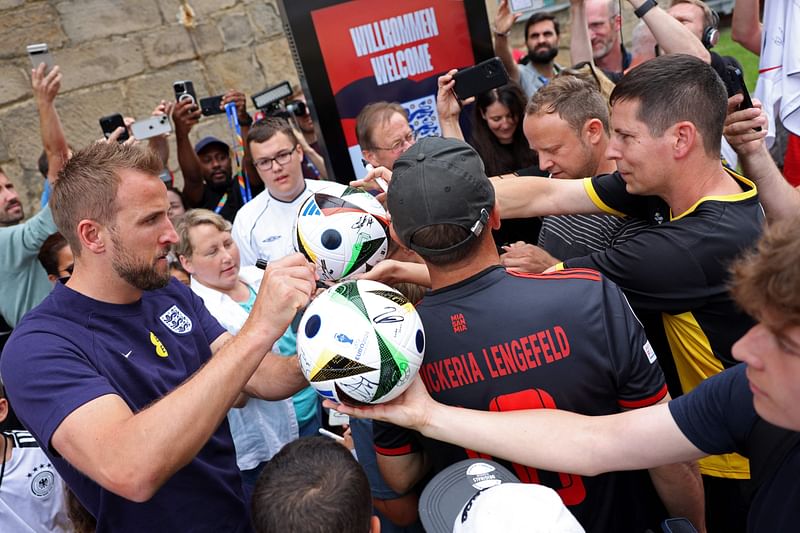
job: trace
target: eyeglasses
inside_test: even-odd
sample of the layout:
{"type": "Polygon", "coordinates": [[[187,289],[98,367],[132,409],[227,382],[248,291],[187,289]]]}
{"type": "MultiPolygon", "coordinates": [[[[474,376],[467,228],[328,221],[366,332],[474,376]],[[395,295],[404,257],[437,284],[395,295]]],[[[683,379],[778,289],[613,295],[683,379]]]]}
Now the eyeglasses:
{"type": "Polygon", "coordinates": [[[58,273],[60,278],[69,277],[72,275],[74,267],[74,263],[71,263],[66,267],[58,273]]]}
{"type": "Polygon", "coordinates": [[[265,171],[272,169],[273,162],[277,162],[279,165],[283,166],[287,164],[291,161],[292,157],[296,150],[298,144],[295,144],[292,149],[278,153],[274,158],[264,158],[254,161],[254,165],[257,169],[265,171]]]}
{"type": "Polygon", "coordinates": [[[388,148],[382,147],[373,147],[373,149],[380,150],[390,151],[394,153],[400,152],[406,145],[410,145],[414,143],[416,137],[414,131],[409,131],[404,137],[392,144],[392,146],[388,148]]]}

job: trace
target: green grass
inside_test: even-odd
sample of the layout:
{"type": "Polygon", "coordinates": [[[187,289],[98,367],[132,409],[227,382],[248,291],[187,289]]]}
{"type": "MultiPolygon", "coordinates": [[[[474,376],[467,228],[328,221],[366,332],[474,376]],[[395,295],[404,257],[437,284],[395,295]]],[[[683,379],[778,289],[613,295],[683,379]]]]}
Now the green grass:
{"type": "Polygon", "coordinates": [[[719,42],[712,50],[723,56],[734,56],[743,66],[746,85],[751,93],[755,90],[756,81],[758,76],[759,60],[758,56],[752,53],[733,41],[731,38],[731,28],[721,29],[719,42]]]}

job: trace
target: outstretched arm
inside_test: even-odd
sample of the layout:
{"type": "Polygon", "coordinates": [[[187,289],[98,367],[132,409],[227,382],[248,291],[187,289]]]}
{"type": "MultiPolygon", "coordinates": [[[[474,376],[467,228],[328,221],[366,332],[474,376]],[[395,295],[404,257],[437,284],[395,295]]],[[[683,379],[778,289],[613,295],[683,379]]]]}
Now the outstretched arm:
{"type": "Polygon", "coordinates": [[[349,415],[386,421],[421,432],[425,436],[522,464],[558,472],[567,472],[590,476],[612,471],[640,469],[698,459],[706,455],[685,437],[675,422],[666,403],[613,415],[601,416],[586,416],[554,409],[541,409],[500,412],[479,411],[447,406],[435,402],[427,393],[421,379],[417,377],[407,391],[397,399],[385,404],[359,408],[335,404],[326,400],[324,404],[349,415]],[[530,442],[546,442],[552,446],[531,446],[530,442]]]}
{"type": "MultiPolygon", "coordinates": [[[[168,167],[169,153],[169,145],[167,141],[167,134],[152,137],[148,139],[148,148],[158,155],[166,169],[168,167]]],[[[161,100],[154,109],[150,116],[168,115],[167,116],[171,115],[174,103],[161,100]]]]}
{"type": "Polygon", "coordinates": [[[582,62],[594,63],[591,42],[588,30],[588,25],[585,10],[585,5],[584,0],[571,0],[570,5],[570,55],[572,64],[575,65],[582,62]]]}
{"type": "Polygon", "coordinates": [[[600,214],[604,213],[591,200],[581,180],[552,179],[526,176],[527,177],[492,178],[492,183],[495,189],[496,199],[502,218],[525,218],[537,216],[567,214],[600,214]]]}
{"type": "Polygon", "coordinates": [[[762,36],[762,25],[759,18],[759,0],[736,0],[732,16],[732,29],[731,36],[733,40],[756,55],[760,55],[762,36]]]}
{"type": "Polygon", "coordinates": [[[459,116],[463,105],[470,104],[475,100],[472,96],[462,103],[460,103],[454,91],[455,81],[453,77],[457,70],[453,69],[437,79],[438,90],[437,93],[437,111],[442,131],[442,137],[464,140],[464,136],[459,123],[459,116]]]}
{"type": "Polygon", "coordinates": [[[175,128],[178,161],[184,180],[183,193],[190,207],[196,207],[202,200],[205,187],[202,166],[189,138],[189,133],[192,127],[199,122],[201,114],[199,107],[188,99],[176,103],[173,109],[172,116],[175,128]]]}
{"type": "MultiPolygon", "coordinates": [[[[648,11],[642,18],[654,36],[658,45],[664,53],[669,54],[681,53],[694,56],[710,64],[711,55],[699,39],[683,24],[657,5],[648,11]]],[[[636,9],[646,2],[644,0],[628,0],[633,9],[636,9]]]]}
{"type": "Polygon", "coordinates": [[[49,73],[45,74],[46,65],[42,62],[38,67],[32,70],[32,85],[34,96],[39,112],[40,132],[44,149],[48,160],[48,179],[52,186],[55,182],[59,172],[69,158],[69,150],[60,118],[56,110],[54,102],[61,86],[62,75],[58,66],[53,67],[49,73]]]}
{"type": "Polygon", "coordinates": [[[512,13],[509,4],[509,0],[503,0],[499,3],[494,23],[495,39],[494,47],[495,53],[501,60],[507,71],[510,79],[518,83],[520,80],[519,68],[514,60],[510,45],[508,41],[508,36],[515,22],[522,15],[518,13],[512,13]]]}

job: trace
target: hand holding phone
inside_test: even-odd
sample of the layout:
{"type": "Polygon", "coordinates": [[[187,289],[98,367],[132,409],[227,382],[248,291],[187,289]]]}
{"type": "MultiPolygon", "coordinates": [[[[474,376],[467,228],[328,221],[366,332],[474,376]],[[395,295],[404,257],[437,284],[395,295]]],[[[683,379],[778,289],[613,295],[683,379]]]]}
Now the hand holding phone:
{"type": "Polygon", "coordinates": [[[457,97],[461,100],[465,100],[470,97],[487,92],[492,89],[499,87],[508,83],[509,80],[507,71],[498,57],[493,57],[476,65],[462,69],[457,72],[452,76],[455,81],[454,90],[457,97]]]}
{"type": "Polygon", "coordinates": [[[53,59],[49,51],[47,43],[31,44],[27,46],[27,51],[33,67],[35,69],[42,63],[46,63],[45,74],[50,72],[54,65],[53,59]]]}
{"type": "MultiPolygon", "coordinates": [[[[741,93],[743,97],[742,103],[738,106],[738,110],[748,109],[753,107],[753,103],[745,83],[741,69],[733,65],[727,65],[726,68],[728,75],[728,88],[730,92],[729,96],[741,93]]],[[[755,127],[754,131],[761,131],[762,127],[755,127]]]]}
{"type": "Polygon", "coordinates": [[[130,137],[122,115],[118,113],[106,116],[99,119],[100,125],[107,140],[110,136],[117,128],[122,127],[124,130],[116,140],[121,143],[129,139],[130,137]]]}

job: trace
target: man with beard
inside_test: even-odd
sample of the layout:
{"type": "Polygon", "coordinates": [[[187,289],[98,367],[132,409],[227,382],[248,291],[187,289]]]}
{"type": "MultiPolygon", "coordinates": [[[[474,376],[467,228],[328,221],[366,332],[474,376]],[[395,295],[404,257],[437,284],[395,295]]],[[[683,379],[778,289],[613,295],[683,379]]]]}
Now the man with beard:
{"type": "Polygon", "coordinates": [[[558,54],[559,38],[559,24],[552,15],[544,13],[537,13],[533,15],[526,21],[525,30],[526,43],[528,54],[521,65],[517,65],[514,61],[508,40],[508,36],[514,23],[520,17],[519,13],[512,13],[507,0],[503,0],[500,4],[495,19],[495,52],[501,59],[511,79],[519,84],[528,98],[560,72],[561,67],[553,61],[558,54]]]}
{"type": "Polygon", "coordinates": [[[270,348],[315,289],[315,272],[299,254],[270,264],[248,320],[235,338],[230,337],[187,287],[169,276],[166,255],[178,238],[167,215],[168,205],[165,186],[158,177],[163,164],[153,152],[115,143],[97,143],[79,152],[66,164],[53,191],[53,217],[75,254],[74,274],[22,320],[9,339],[0,368],[9,397],[18,414],[84,507],[97,519],[97,531],[250,531],[232,440],[224,415],[245,394],[269,400],[287,397],[305,385],[297,360],[268,353],[270,348]]]}
{"type": "Polygon", "coordinates": [[[0,317],[6,321],[9,327],[14,327],[24,313],[43,299],[50,290],[50,284],[46,273],[37,259],[37,254],[42,243],[56,230],[50,211],[47,207],[24,224],[18,224],[24,219],[24,210],[14,185],[0,168],[0,253],[0,288],[4,297],[0,300],[0,317]]]}
{"type": "MultiPolygon", "coordinates": [[[[192,100],[183,100],[175,104],[172,115],[174,121],[178,160],[184,180],[183,194],[189,207],[199,207],[212,210],[233,223],[237,212],[244,204],[239,185],[233,178],[230,146],[216,137],[206,136],[193,147],[188,135],[194,125],[198,123],[202,112],[192,100]]],[[[223,96],[222,105],[232,102],[236,103],[238,119],[242,129],[242,136],[246,137],[252,119],[247,112],[245,95],[238,91],[230,90],[223,96]]],[[[253,172],[248,174],[253,197],[263,189],[263,185],[253,172]]]]}

